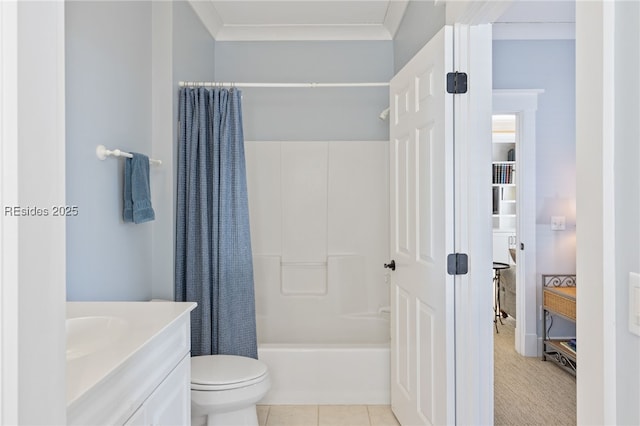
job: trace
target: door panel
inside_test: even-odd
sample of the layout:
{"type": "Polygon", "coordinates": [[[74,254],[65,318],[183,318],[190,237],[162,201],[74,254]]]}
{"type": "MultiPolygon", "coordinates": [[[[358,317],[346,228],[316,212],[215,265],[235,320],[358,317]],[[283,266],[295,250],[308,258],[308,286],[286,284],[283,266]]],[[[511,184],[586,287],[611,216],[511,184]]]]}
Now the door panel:
{"type": "Polygon", "coordinates": [[[396,350],[398,355],[396,359],[395,367],[396,371],[397,381],[401,391],[408,397],[412,392],[413,387],[411,383],[411,378],[409,369],[410,361],[410,351],[406,349],[411,346],[411,337],[408,332],[411,321],[410,315],[411,311],[409,306],[410,300],[409,295],[401,290],[400,288],[396,288],[397,292],[397,303],[396,308],[399,327],[397,331],[396,350]]]}
{"type": "Polygon", "coordinates": [[[434,348],[434,333],[433,310],[419,301],[417,305],[418,319],[418,327],[417,334],[419,339],[418,348],[419,355],[417,359],[419,363],[417,366],[418,378],[417,397],[419,412],[422,418],[426,420],[433,418],[434,396],[436,391],[434,383],[434,378],[432,373],[434,368],[433,361],[434,356],[433,352],[434,348]]]}
{"type": "Polygon", "coordinates": [[[451,27],[445,27],[393,78],[390,85],[391,123],[390,132],[391,140],[390,147],[391,253],[397,268],[391,275],[391,321],[392,357],[391,390],[393,410],[402,425],[451,424],[454,420],[454,378],[453,323],[449,318],[453,318],[453,278],[446,273],[446,256],[453,248],[453,109],[451,96],[445,93],[446,72],[451,71],[453,39],[451,27]]]}
{"type": "Polygon", "coordinates": [[[417,130],[416,136],[417,142],[417,156],[418,163],[427,167],[418,167],[418,177],[417,181],[418,189],[417,193],[418,201],[418,213],[417,217],[422,219],[417,225],[417,234],[419,235],[418,248],[419,260],[426,262],[434,262],[433,249],[433,225],[432,216],[427,214],[421,214],[421,212],[430,212],[433,206],[432,195],[433,191],[432,184],[433,186],[432,171],[434,166],[432,162],[434,153],[433,150],[433,143],[434,123],[432,122],[427,126],[417,130]]]}
{"type": "Polygon", "coordinates": [[[395,251],[409,257],[411,251],[410,246],[410,226],[411,222],[410,213],[411,210],[409,205],[410,199],[410,166],[411,160],[410,145],[410,141],[407,135],[402,135],[398,140],[394,141],[395,149],[395,169],[397,173],[395,180],[397,186],[396,191],[394,204],[396,208],[394,210],[396,221],[394,225],[395,231],[395,251]]]}

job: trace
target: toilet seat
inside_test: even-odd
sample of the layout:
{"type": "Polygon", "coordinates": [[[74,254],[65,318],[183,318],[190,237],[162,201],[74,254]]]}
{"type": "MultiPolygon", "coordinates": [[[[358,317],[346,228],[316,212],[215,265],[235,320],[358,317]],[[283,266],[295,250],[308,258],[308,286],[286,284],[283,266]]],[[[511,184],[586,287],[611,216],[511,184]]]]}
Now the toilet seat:
{"type": "Polygon", "coordinates": [[[208,355],[204,356],[191,357],[191,390],[214,391],[226,390],[245,387],[261,382],[268,376],[268,370],[265,364],[255,359],[246,357],[229,355],[208,355]]]}

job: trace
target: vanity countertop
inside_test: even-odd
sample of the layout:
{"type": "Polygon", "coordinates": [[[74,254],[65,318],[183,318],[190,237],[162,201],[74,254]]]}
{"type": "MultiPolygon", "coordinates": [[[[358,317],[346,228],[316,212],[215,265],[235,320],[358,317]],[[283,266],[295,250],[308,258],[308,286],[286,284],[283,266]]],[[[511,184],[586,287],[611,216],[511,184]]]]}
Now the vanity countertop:
{"type": "Polygon", "coordinates": [[[66,307],[67,329],[67,344],[66,399],[68,408],[88,391],[114,373],[121,366],[156,336],[195,308],[197,304],[190,302],[67,302],[66,307]]]}

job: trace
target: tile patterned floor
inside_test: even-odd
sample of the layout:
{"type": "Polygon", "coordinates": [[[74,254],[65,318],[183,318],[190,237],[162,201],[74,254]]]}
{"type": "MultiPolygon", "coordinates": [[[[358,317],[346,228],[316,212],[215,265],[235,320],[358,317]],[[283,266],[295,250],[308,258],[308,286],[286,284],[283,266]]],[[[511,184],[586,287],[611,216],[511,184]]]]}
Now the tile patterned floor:
{"type": "Polygon", "coordinates": [[[257,409],[260,426],[399,426],[389,406],[382,405],[265,405],[258,405],[257,409]]]}

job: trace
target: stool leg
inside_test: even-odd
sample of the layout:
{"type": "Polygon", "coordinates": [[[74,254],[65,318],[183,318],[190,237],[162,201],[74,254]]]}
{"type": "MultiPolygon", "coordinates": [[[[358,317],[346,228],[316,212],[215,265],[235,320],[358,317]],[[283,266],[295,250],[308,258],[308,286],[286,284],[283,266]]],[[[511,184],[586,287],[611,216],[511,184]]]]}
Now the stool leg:
{"type": "Polygon", "coordinates": [[[501,325],[504,325],[501,315],[500,298],[500,270],[496,269],[494,273],[494,286],[495,290],[494,307],[494,324],[496,329],[496,333],[499,333],[498,328],[498,322],[499,320],[501,325]]]}

